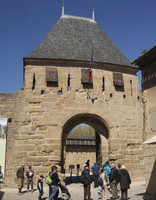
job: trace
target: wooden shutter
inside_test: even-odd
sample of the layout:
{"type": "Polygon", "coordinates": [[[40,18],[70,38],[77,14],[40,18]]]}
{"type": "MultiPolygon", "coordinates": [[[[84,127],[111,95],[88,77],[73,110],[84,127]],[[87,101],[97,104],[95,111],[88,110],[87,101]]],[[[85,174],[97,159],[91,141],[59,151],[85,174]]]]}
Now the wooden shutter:
{"type": "Polygon", "coordinates": [[[90,80],[89,77],[89,69],[82,69],[81,72],[81,83],[84,84],[93,84],[93,82],[92,77],[90,80]]]}
{"type": "Polygon", "coordinates": [[[46,68],[46,78],[47,82],[54,82],[54,83],[58,82],[58,72],[56,68],[46,68]]]}
{"type": "Polygon", "coordinates": [[[124,86],[123,77],[122,73],[113,73],[113,77],[114,85],[117,86],[123,87],[124,86]]]}

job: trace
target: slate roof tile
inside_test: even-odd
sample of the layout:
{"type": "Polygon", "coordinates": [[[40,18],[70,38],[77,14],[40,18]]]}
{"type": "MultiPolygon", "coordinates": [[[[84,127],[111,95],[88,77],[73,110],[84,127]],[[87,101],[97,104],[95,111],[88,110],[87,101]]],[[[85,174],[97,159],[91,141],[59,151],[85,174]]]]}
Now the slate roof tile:
{"type": "Polygon", "coordinates": [[[76,17],[67,15],[63,15],[57,22],[35,50],[29,54],[24,58],[29,58],[62,59],[72,60],[85,61],[90,61],[93,48],[93,62],[99,62],[115,64],[133,67],[136,68],[136,66],[132,65],[130,61],[126,58],[116,46],[106,34],[94,20],[87,18],[76,17]]]}

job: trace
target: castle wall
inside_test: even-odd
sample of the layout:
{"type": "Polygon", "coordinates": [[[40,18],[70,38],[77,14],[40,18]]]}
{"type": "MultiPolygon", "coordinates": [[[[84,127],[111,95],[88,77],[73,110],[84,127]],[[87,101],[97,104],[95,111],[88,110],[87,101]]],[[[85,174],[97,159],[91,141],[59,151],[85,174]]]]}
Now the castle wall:
{"type": "MultiPolygon", "coordinates": [[[[142,73],[143,77],[143,84],[144,92],[143,90],[144,100],[144,133],[143,137],[144,141],[148,140],[152,138],[156,135],[156,79],[155,74],[156,70],[155,69],[156,61],[153,61],[146,65],[146,67],[144,68],[142,73]]],[[[148,144],[144,144],[143,149],[144,147],[144,154],[145,172],[145,176],[147,191],[147,193],[156,196],[155,186],[156,174],[156,159],[155,161],[156,155],[156,138],[154,143],[154,141],[148,144]]]]}
{"type": "MultiPolygon", "coordinates": [[[[49,171],[51,166],[55,164],[60,166],[62,149],[62,137],[64,124],[71,118],[78,114],[89,114],[96,115],[103,119],[109,130],[109,137],[104,139],[101,147],[102,161],[109,160],[121,164],[125,164],[131,175],[133,180],[142,180],[144,176],[144,168],[142,150],[143,114],[142,95],[138,88],[138,77],[131,73],[123,73],[124,87],[124,92],[116,91],[113,84],[113,72],[101,68],[93,69],[93,89],[84,89],[81,83],[81,71],[82,67],[62,66],[55,66],[58,70],[58,87],[47,87],[46,82],[46,67],[50,66],[25,65],[25,84],[24,89],[11,96],[8,95],[8,101],[1,101],[3,109],[0,110],[0,117],[12,118],[12,122],[8,125],[7,151],[6,164],[6,180],[9,185],[15,186],[16,178],[16,171],[22,162],[27,167],[32,164],[35,174],[35,182],[40,174],[45,174],[49,171]],[[70,91],[67,90],[67,82],[68,74],[70,74],[70,91]],[[103,75],[105,78],[105,92],[102,91],[103,75]],[[35,74],[35,82],[34,89],[32,89],[33,84],[33,74],[35,74]],[[58,90],[62,91],[62,95],[58,95],[58,90]],[[44,91],[41,95],[41,90],[44,91]]],[[[106,135],[100,132],[100,135],[106,135]]],[[[70,155],[67,159],[71,159],[70,155]]],[[[91,124],[95,122],[90,121],[91,124]]]]}

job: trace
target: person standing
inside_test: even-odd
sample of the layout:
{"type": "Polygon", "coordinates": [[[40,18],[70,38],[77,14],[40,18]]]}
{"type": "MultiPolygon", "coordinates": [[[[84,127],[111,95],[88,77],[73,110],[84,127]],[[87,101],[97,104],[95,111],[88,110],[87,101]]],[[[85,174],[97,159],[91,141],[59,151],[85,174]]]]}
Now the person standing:
{"type": "Polygon", "coordinates": [[[113,199],[117,199],[118,197],[117,191],[118,177],[118,170],[116,168],[115,163],[112,163],[111,166],[111,171],[109,177],[110,186],[111,190],[112,196],[113,199]]]}
{"type": "Polygon", "coordinates": [[[29,165],[28,170],[26,174],[27,180],[27,192],[29,192],[29,186],[31,183],[31,192],[33,192],[33,180],[34,172],[32,171],[32,167],[30,166],[29,165]]]}
{"type": "Polygon", "coordinates": [[[84,166],[84,170],[82,172],[81,177],[83,177],[83,183],[82,181],[84,188],[84,200],[86,200],[88,196],[88,199],[89,200],[91,200],[91,190],[90,192],[91,183],[91,181],[92,183],[91,178],[88,165],[85,164],[84,166]]]}
{"type": "Polygon", "coordinates": [[[22,164],[20,168],[19,167],[16,173],[18,181],[18,193],[19,195],[23,194],[22,191],[24,180],[24,164],[22,164]]]}
{"type": "Polygon", "coordinates": [[[121,200],[129,198],[128,197],[128,189],[130,188],[131,180],[130,176],[124,165],[121,166],[121,171],[119,173],[119,179],[121,190],[121,200]]]}
{"type": "MultiPolygon", "coordinates": [[[[120,182],[118,182],[117,189],[119,195],[120,193],[120,182]]],[[[118,164],[118,175],[120,173],[121,169],[121,164],[118,164]]]]}
{"type": "Polygon", "coordinates": [[[108,180],[109,180],[109,175],[111,171],[111,169],[109,165],[109,161],[106,161],[104,167],[105,172],[108,180]]]}
{"type": "Polygon", "coordinates": [[[2,170],[2,166],[0,166],[0,190],[1,188],[1,184],[2,182],[5,186],[6,188],[7,186],[5,180],[3,176],[3,174],[1,170],[2,170]]]}
{"type": "Polygon", "coordinates": [[[43,187],[43,183],[44,177],[45,176],[41,175],[37,183],[37,188],[39,191],[39,195],[38,200],[42,200],[41,199],[44,193],[43,187]]]}
{"type": "Polygon", "coordinates": [[[107,200],[107,186],[108,180],[104,169],[101,169],[101,173],[100,173],[99,177],[98,181],[99,179],[98,183],[102,182],[101,183],[100,185],[99,183],[99,186],[102,185],[102,200],[107,200]]]}
{"type": "Polygon", "coordinates": [[[59,199],[57,198],[59,193],[58,182],[59,184],[60,180],[58,177],[57,168],[56,166],[52,166],[51,171],[53,172],[50,174],[50,178],[52,181],[50,185],[51,189],[51,193],[49,199],[50,200],[54,199],[55,200],[59,199]]]}
{"type": "Polygon", "coordinates": [[[96,163],[94,163],[94,164],[91,168],[93,176],[94,184],[94,188],[97,188],[98,186],[98,181],[99,171],[101,167],[96,163]]]}
{"type": "Polygon", "coordinates": [[[84,164],[88,165],[89,169],[90,167],[90,160],[86,160],[88,161],[84,164]]]}

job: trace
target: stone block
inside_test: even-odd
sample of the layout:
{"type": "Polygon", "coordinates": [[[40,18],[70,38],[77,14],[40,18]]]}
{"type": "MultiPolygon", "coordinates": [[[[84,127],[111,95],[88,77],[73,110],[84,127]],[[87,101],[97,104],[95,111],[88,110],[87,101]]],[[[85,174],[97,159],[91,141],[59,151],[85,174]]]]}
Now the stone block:
{"type": "Polygon", "coordinates": [[[43,162],[47,162],[49,160],[48,156],[41,156],[37,155],[39,156],[30,156],[27,158],[27,162],[32,162],[30,163],[37,162],[42,163],[43,162]]]}
{"type": "MultiPolygon", "coordinates": [[[[56,148],[52,145],[44,145],[42,149],[42,153],[43,152],[47,153],[54,152],[54,148],[56,148]]],[[[59,147],[58,146],[58,148],[59,148],[59,147]]]]}
{"type": "Polygon", "coordinates": [[[61,143],[60,139],[48,139],[47,142],[47,144],[61,144],[61,143]]]}
{"type": "Polygon", "coordinates": [[[29,156],[37,156],[39,154],[36,152],[29,152],[29,156]]]}
{"type": "Polygon", "coordinates": [[[24,145],[19,145],[15,147],[14,146],[14,150],[18,151],[22,151],[20,150],[25,151],[32,151],[36,148],[35,147],[34,145],[28,145],[22,144],[24,145]]]}
{"type": "MultiPolygon", "coordinates": [[[[48,138],[61,139],[62,131],[61,127],[57,126],[48,126],[48,131],[46,137],[48,138]]],[[[48,142],[48,139],[47,140],[48,142]]]]}
{"type": "Polygon", "coordinates": [[[38,131],[46,131],[47,130],[47,126],[46,126],[42,125],[44,126],[39,126],[38,129],[38,131]]]}

